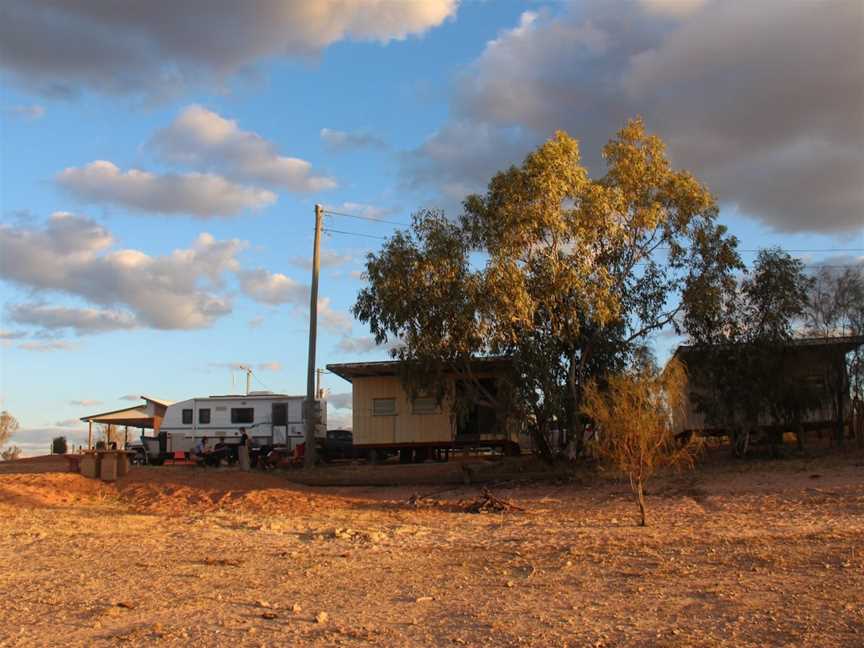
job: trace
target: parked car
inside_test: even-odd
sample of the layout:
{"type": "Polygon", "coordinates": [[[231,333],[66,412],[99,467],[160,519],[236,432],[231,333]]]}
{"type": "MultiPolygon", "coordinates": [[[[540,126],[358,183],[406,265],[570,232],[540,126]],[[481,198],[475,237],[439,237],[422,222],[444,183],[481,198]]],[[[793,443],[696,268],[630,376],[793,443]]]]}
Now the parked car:
{"type": "Polygon", "coordinates": [[[341,459],[363,459],[367,458],[368,452],[365,448],[358,448],[353,445],[353,435],[351,431],[347,430],[335,429],[337,430],[327,430],[326,435],[319,449],[320,456],[325,461],[329,461],[341,459]]]}
{"type": "Polygon", "coordinates": [[[144,465],[148,463],[147,452],[146,448],[143,442],[139,440],[140,441],[132,441],[125,446],[125,450],[129,455],[129,460],[132,465],[144,465]]]}

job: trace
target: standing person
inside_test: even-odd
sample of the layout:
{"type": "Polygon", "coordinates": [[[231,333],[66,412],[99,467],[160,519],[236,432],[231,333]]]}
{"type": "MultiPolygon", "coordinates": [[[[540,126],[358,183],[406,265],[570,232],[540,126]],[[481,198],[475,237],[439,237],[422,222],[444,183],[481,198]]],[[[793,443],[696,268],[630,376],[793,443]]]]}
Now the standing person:
{"type": "Polygon", "coordinates": [[[241,435],[238,450],[239,461],[241,470],[246,471],[250,471],[250,450],[251,442],[245,427],[241,427],[240,430],[241,435]]]}

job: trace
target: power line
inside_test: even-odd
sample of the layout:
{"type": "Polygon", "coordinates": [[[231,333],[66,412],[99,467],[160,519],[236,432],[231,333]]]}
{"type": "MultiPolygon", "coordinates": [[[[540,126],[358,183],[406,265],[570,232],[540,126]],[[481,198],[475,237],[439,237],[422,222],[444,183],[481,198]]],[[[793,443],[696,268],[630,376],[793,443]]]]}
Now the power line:
{"type": "Polygon", "coordinates": [[[347,235],[382,240],[387,240],[388,237],[383,236],[379,236],[355,232],[352,232],[327,228],[323,228],[322,231],[326,233],[347,235]]]}
{"type": "MultiPolygon", "coordinates": [[[[388,224],[406,227],[411,225],[407,223],[336,211],[325,209],[324,214],[329,215],[351,218],[370,222],[388,224]]],[[[803,253],[864,252],[864,248],[814,248],[810,249],[798,248],[782,248],[785,252],[798,254],[803,253]]],[[[357,236],[382,240],[386,240],[387,237],[377,236],[354,232],[350,232],[328,228],[324,230],[325,232],[357,236]]],[[[741,248],[737,248],[738,253],[753,254],[757,253],[767,248],[755,248],[751,249],[741,248]]],[[[815,264],[826,267],[850,267],[849,263],[833,266],[826,266],[823,264],[815,264]]],[[[669,246],[661,246],[657,249],[670,249],[669,246]]]]}
{"type": "Polygon", "coordinates": [[[396,225],[406,227],[411,224],[406,223],[376,218],[368,216],[363,216],[355,214],[351,214],[327,210],[325,208],[324,213],[327,215],[331,215],[351,218],[373,222],[396,225]]]}

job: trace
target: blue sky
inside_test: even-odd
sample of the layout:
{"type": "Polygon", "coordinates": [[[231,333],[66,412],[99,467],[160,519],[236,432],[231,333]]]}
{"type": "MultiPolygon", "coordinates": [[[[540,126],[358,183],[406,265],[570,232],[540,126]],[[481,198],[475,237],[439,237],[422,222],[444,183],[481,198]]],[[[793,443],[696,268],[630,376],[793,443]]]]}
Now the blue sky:
{"type": "MultiPolygon", "coordinates": [[[[597,174],[599,148],[628,117],[638,114],[667,140],[672,161],[694,170],[719,197],[723,218],[747,250],[774,244],[797,250],[807,262],[860,263],[864,246],[862,215],[862,11],[857,2],[759,3],[757,8],[699,0],[547,3],[426,1],[336,4],[266,2],[219,9],[193,0],[178,3],[175,21],[167,26],[155,7],[128,16],[95,3],[85,9],[38,9],[39,3],[12,1],[0,13],[0,209],[3,215],[1,404],[23,424],[16,442],[33,452],[58,433],[80,438],[79,416],[132,404],[122,397],[148,394],[172,400],[232,390],[232,362],[253,365],[259,388],[304,393],[309,272],[314,204],[402,223],[419,206],[440,205],[454,213],[460,199],[561,127],[581,139],[587,164],[597,174]]],[[[381,244],[378,239],[334,234],[325,237],[318,363],[384,358],[350,314],[365,253],[381,244]]],[[[376,236],[392,233],[393,225],[328,216],[327,227],[376,236]]],[[[330,408],[331,422],[350,421],[350,410],[330,408]]],[[[324,381],[337,395],[349,390],[337,377],[324,381]]]]}

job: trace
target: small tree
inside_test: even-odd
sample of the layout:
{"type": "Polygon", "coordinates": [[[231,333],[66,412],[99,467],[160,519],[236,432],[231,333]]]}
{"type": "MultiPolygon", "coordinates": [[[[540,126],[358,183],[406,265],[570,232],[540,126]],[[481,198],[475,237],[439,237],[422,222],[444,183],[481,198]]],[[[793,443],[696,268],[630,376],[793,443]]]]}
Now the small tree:
{"type": "Polygon", "coordinates": [[[0,446],[6,443],[19,428],[19,423],[16,418],[7,411],[0,412],[0,446]]]}
{"type": "Polygon", "coordinates": [[[660,374],[647,362],[629,372],[608,376],[604,385],[592,380],[587,386],[582,410],[594,423],[600,431],[599,453],[629,478],[630,486],[640,511],[640,526],[647,526],[644,488],[647,481],[662,467],[692,467],[699,445],[695,436],[683,442],[675,438],[675,422],[682,416],[686,387],[686,374],[683,367],[677,360],[672,360],[660,374]]]}
{"type": "Polygon", "coordinates": [[[22,452],[21,448],[15,445],[11,445],[1,452],[0,453],[0,461],[13,461],[19,458],[22,452]]]}
{"type": "Polygon", "coordinates": [[[58,436],[53,439],[51,449],[52,454],[66,454],[68,450],[67,440],[65,436],[58,436]]]}

